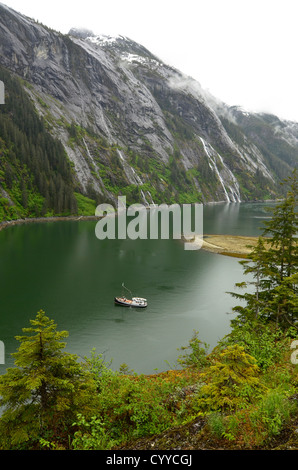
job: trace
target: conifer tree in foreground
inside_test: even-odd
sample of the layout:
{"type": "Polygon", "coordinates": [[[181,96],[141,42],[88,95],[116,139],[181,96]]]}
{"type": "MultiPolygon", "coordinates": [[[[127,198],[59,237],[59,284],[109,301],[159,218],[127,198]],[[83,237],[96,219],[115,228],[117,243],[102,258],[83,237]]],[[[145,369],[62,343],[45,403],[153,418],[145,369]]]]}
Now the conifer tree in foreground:
{"type": "Polygon", "coordinates": [[[200,391],[202,395],[200,402],[200,407],[215,410],[233,410],[239,407],[242,408],[245,404],[249,403],[252,397],[259,393],[264,392],[265,388],[261,383],[258,376],[259,370],[255,358],[245,352],[244,347],[235,344],[228,347],[221,352],[218,358],[201,376],[207,381],[203,385],[200,391]]]}
{"type": "Polygon", "coordinates": [[[253,292],[249,291],[243,294],[231,293],[234,297],[245,300],[246,306],[237,306],[233,309],[240,315],[232,323],[243,323],[256,319],[275,322],[278,326],[285,329],[291,326],[298,328],[298,253],[297,234],[298,224],[297,201],[298,194],[297,187],[297,172],[295,169],[292,176],[285,182],[289,184],[289,190],[285,199],[272,209],[272,218],[266,222],[263,236],[259,238],[258,242],[246,259],[240,262],[244,267],[244,274],[252,275],[253,281],[249,283],[245,282],[235,285],[246,288],[251,283],[254,287],[253,292]]]}
{"type": "Polygon", "coordinates": [[[62,340],[69,335],[66,331],[58,332],[53,321],[47,317],[41,309],[35,319],[30,321],[31,327],[23,328],[24,336],[17,336],[16,339],[21,343],[19,349],[13,355],[15,359],[15,367],[8,369],[6,374],[0,376],[0,406],[5,409],[0,420],[0,449],[22,448],[22,446],[38,446],[42,439],[55,442],[60,441],[63,447],[68,438],[68,432],[79,411],[87,413],[95,398],[95,385],[90,375],[77,360],[76,356],[62,351],[66,344],[62,340]]]}

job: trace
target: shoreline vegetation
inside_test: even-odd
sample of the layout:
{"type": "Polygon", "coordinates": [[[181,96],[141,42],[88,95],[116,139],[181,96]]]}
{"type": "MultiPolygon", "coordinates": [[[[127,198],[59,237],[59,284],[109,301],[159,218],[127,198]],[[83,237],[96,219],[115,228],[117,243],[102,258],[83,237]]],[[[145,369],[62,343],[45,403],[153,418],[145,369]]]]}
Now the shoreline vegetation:
{"type": "Polygon", "coordinates": [[[74,216],[58,216],[40,217],[36,217],[20,219],[5,221],[0,222],[0,231],[6,228],[18,225],[30,223],[56,222],[59,221],[68,221],[91,220],[97,220],[100,218],[96,216],[84,215],[76,215],[74,216]]]}

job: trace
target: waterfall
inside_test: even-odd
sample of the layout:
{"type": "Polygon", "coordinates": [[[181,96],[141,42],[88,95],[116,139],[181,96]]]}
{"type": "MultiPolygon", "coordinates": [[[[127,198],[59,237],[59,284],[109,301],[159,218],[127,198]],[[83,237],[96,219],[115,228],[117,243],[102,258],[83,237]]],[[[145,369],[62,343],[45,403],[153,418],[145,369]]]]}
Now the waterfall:
{"type": "MultiPolygon", "coordinates": [[[[120,158],[125,172],[128,179],[131,184],[135,184],[138,186],[142,186],[144,183],[133,167],[129,165],[125,159],[121,150],[117,149],[118,154],[120,158]]],[[[144,191],[141,188],[141,194],[144,202],[148,207],[150,204],[148,201],[144,191]]],[[[149,198],[150,196],[151,202],[154,206],[155,204],[152,198],[150,191],[147,191],[149,198]]]]}
{"type": "MultiPolygon", "coordinates": [[[[88,156],[90,160],[94,166],[96,168],[97,168],[97,164],[92,155],[90,151],[86,141],[83,136],[82,140],[86,149],[87,153],[88,156]]],[[[99,174],[99,172],[97,172],[97,175],[96,180],[92,177],[92,175],[92,173],[90,173],[89,179],[91,176],[93,179],[93,181],[99,180],[101,185],[104,186],[104,185],[101,178],[99,174]]],[[[99,182],[96,182],[96,187],[98,183],[99,182]]],[[[89,168],[89,164],[88,167],[88,169],[90,172],[89,168]]],[[[100,191],[101,193],[101,190],[100,191]]]]}
{"type": "Polygon", "coordinates": [[[148,194],[151,200],[151,205],[155,207],[156,205],[154,202],[150,191],[147,191],[148,194]]]}
{"type": "Polygon", "coordinates": [[[144,184],[140,177],[138,176],[133,167],[131,167],[131,169],[133,172],[136,182],[136,184],[141,185],[143,185],[144,184]]]}
{"type": "Polygon", "coordinates": [[[226,190],[224,182],[217,167],[215,157],[214,159],[206,144],[203,138],[200,137],[200,139],[204,147],[205,152],[209,159],[209,163],[210,167],[215,171],[219,179],[224,191],[227,202],[230,202],[230,199],[226,190]],[[211,160],[212,163],[210,163],[211,160]]]}
{"type": "Polygon", "coordinates": [[[130,183],[133,184],[139,185],[142,184],[141,180],[134,170],[127,162],[121,150],[117,149],[117,152],[120,158],[126,175],[130,183]]]}
{"type": "Polygon", "coordinates": [[[232,179],[234,184],[234,188],[230,186],[230,190],[232,195],[234,199],[233,203],[234,202],[241,202],[240,190],[238,182],[235,177],[231,171],[232,170],[229,170],[231,174],[232,179]]]}
{"type": "Polygon", "coordinates": [[[90,152],[86,142],[84,138],[82,139],[86,149],[87,153],[89,157],[92,162],[93,164],[94,162],[93,158],[90,152]]]}
{"type": "Polygon", "coordinates": [[[148,200],[147,200],[143,190],[141,190],[141,192],[143,199],[147,206],[149,206],[148,200]]]}
{"type": "Polygon", "coordinates": [[[232,172],[224,162],[222,157],[217,153],[209,143],[206,143],[202,137],[199,137],[202,143],[206,154],[207,155],[210,168],[214,170],[219,180],[224,192],[225,196],[227,202],[241,202],[240,191],[239,185],[237,180],[232,172]],[[217,166],[216,159],[220,159],[219,160],[223,169],[221,174],[217,166]],[[223,177],[223,176],[225,176],[225,181],[223,177]]]}
{"type": "Polygon", "coordinates": [[[232,182],[233,186],[233,187],[230,185],[229,184],[230,194],[233,200],[232,202],[241,202],[240,191],[239,185],[237,180],[232,172],[227,166],[224,162],[220,154],[217,153],[218,156],[222,164],[229,175],[230,178],[232,182]]]}

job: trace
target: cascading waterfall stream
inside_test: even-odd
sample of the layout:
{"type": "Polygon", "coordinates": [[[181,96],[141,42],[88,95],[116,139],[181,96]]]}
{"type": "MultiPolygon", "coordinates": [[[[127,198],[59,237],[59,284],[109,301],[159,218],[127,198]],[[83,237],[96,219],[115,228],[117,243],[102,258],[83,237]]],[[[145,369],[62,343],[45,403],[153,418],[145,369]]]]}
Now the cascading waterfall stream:
{"type": "Polygon", "coordinates": [[[229,186],[230,194],[233,200],[231,201],[234,202],[241,202],[239,185],[234,175],[224,162],[223,159],[220,154],[216,153],[219,158],[223,166],[228,173],[232,181],[233,185],[233,188],[230,184],[229,186]]]}
{"type": "Polygon", "coordinates": [[[93,162],[93,158],[90,152],[86,142],[84,138],[82,139],[86,149],[88,155],[91,161],[93,162]]]}
{"type": "Polygon", "coordinates": [[[240,192],[239,185],[234,175],[224,162],[222,157],[215,151],[209,143],[206,143],[204,139],[200,137],[202,143],[206,154],[209,160],[209,165],[212,170],[214,170],[220,182],[224,192],[225,196],[227,202],[241,202],[240,192]],[[228,183],[224,181],[223,177],[218,169],[216,161],[217,156],[220,162],[228,176],[228,183]]]}
{"type": "Polygon", "coordinates": [[[224,191],[227,202],[231,202],[227,192],[225,186],[224,182],[221,176],[217,167],[215,159],[213,157],[209,151],[207,145],[204,140],[204,139],[200,137],[200,139],[204,147],[205,152],[209,159],[209,165],[216,173],[219,179],[224,191]],[[210,160],[213,163],[211,164],[210,165],[210,160]]]}
{"type": "MultiPolygon", "coordinates": [[[[123,155],[121,151],[122,150],[117,149],[118,154],[122,163],[123,167],[127,177],[132,184],[136,184],[138,186],[142,186],[144,183],[133,167],[128,164],[123,155]]],[[[141,193],[144,203],[148,206],[150,206],[150,203],[149,203],[144,191],[141,188],[141,193]]],[[[153,205],[155,205],[151,194],[150,191],[147,191],[149,197],[150,197],[152,206],[153,205]]]]}
{"type": "MultiPolygon", "coordinates": [[[[87,152],[87,154],[90,160],[95,167],[97,166],[96,162],[93,157],[90,151],[86,141],[83,136],[83,138],[82,139],[87,152]]],[[[102,185],[103,185],[103,183],[99,175],[97,176],[100,180],[102,185]]]]}

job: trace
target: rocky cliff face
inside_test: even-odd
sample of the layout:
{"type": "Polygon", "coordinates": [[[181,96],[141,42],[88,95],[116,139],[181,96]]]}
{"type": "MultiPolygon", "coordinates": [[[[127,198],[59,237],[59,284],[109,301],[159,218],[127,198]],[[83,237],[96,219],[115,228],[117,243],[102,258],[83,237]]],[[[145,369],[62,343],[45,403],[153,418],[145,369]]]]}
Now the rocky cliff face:
{"type": "Polygon", "coordinates": [[[279,182],[298,162],[298,123],[283,122],[276,117],[264,115],[252,115],[235,108],[230,108],[205,93],[197,82],[165,64],[142,46],[127,38],[96,36],[88,31],[71,30],[68,35],[62,35],[0,4],[0,64],[8,70],[22,79],[22,84],[52,135],[62,142],[74,171],[74,183],[80,191],[96,199],[97,194],[114,200],[119,193],[127,195],[128,200],[146,203],[174,202],[221,201],[236,202],[267,197],[274,197],[279,194],[279,182]]]}

